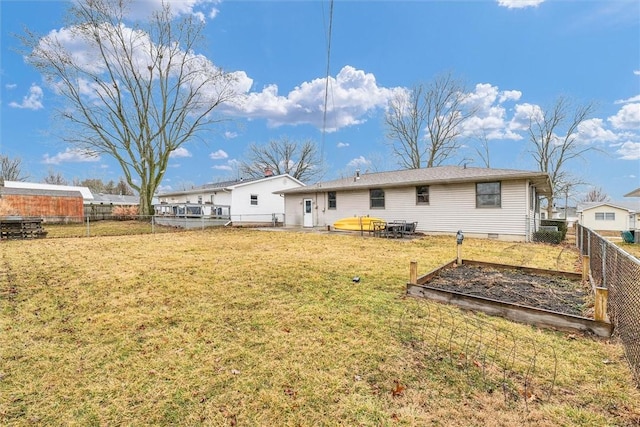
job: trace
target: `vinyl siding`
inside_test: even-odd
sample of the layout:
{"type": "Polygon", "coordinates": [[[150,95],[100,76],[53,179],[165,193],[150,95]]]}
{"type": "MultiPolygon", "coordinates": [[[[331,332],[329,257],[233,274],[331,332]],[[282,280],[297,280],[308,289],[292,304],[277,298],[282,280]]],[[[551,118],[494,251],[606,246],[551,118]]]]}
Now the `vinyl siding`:
{"type": "Polygon", "coordinates": [[[368,215],[390,221],[395,220],[418,221],[417,230],[428,233],[454,233],[461,228],[467,235],[477,235],[487,237],[490,233],[516,240],[526,240],[528,221],[531,214],[528,198],[529,181],[523,180],[501,182],[501,198],[502,206],[498,208],[476,208],[475,183],[442,184],[429,186],[430,205],[417,205],[415,187],[385,188],[385,209],[370,209],[369,190],[345,191],[337,191],[337,209],[327,209],[327,194],[322,192],[290,195],[286,196],[287,225],[302,225],[302,198],[312,198],[316,207],[314,225],[322,227],[333,224],[336,220],[347,217],[368,215]]]}
{"type": "Polygon", "coordinates": [[[608,205],[602,205],[593,208],[587,209],[580,213],[580,224],[586,227],[598,231],[624,231],[630,229],[630,212],[627,210],[608,205]],[[615,220],[595,220],[595,213],[610,213],[615,212],[615,220]]]}

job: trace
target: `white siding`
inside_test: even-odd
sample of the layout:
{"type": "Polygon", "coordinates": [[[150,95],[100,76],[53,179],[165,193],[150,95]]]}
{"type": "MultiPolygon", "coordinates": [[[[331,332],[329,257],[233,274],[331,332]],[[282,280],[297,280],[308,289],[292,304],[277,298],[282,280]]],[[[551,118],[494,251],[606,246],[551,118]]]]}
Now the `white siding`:
{"type": "Polygon", "coordinates": [[[274,192],[292,188],[300,187],[300,184],[287,176],[279,176],[271,179],[259,181],[238,185],[233,188],[231,195],[231,219],[235,222],[270,222],[275,213],[281,222],[285,213],[284,197],[279,194],[273,194],[274,192]],[[251,195],[256,195],[258,200],[258,205],[251,205],[251,195]]]}
{"type": "Polygon", "coordinates": [[[630,229],[630,214],[628,210],[608,205],[602,205],[587,209],[580,213],[580,224],[597,231],[624,231],[630,229]],[[595,220],[596,213],[615,213],[615,220],[595,220]]]}
{"type": "Polygon", "coordinates": [[[501,196],[502,206],[498,208],[476,208],[475,183],[466,183],[446,185],[429,185],[429,205],[416,205],[416,187],[385,188],[385,209],[370,209],[369,190],[337,192],[337,209],[327,209],[327,193],[316,193],[289,195],[286,202],[287,225],[302,225],[302,198],[312,198],[317,208],[314,225],[323,227],[333,224],[336,220],[347,217],[368,215],[390,221],[395,220],[418,221],[417,230],[429,233],[454,233],[461,229],[467,235],[484,237],[495,234],[500,238],[512,240],[526,240],[527,234],[528,220],[531,214],[528,198],[528,182],[524,180],[518,181],[503,181],[501,185],[501,196]]]}

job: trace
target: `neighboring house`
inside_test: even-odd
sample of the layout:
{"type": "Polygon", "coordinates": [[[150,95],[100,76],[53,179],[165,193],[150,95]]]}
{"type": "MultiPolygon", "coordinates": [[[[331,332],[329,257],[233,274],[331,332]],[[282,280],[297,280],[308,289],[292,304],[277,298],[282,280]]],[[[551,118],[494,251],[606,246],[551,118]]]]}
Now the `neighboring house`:
{"type": "Polygon", "coordinates": [[[30,217],[35,217],[42,218],[44,222],[83,222],[83,199],[81,191],[74,191],[50,189],[24,188],[14,188],[5,186],[0,188],[0,200],[2,203],[2,210],[11,216],[30,217]]]}
{"type": "Polygon", "coordinates": [[[590,202],[588,203],[581,203],[578,207],[579,223],[583,226],[596,231],[623,231],[635,229],[640,226],[640,220],[638,217],[640,213],[640,202],[590,202]]]}
{"type": "Polygon", "coordinates": [[[402,220],[417,223],[417,231],[433,234],[454,234],[461,229],[466,236],[530,242],[540,220],[539,196],[548,196],[550,192],[550,181],[547,173],[517,170],[444,166],[440,167],[373,173],[357,174],[351,177],[283,191],[287,226],[320,227],[330,226],[338,219],[355,216],[367,216],[380,218],[386,221],[402,220]]]}
{"type": "Polygon", "coordinates": [[[276,221],[284,223],[284,198],[279,193],[288,189],[303,187],[303,183],[287,174],[282,175],[269,175],[262,178],[222,182],[192,188],[187,190],[163,193],[158,195],[159,204],[155,205],[156,215],[163,216],[193,217],[212,216],[226,219],[234,224],[271,224],[276,221]]]}

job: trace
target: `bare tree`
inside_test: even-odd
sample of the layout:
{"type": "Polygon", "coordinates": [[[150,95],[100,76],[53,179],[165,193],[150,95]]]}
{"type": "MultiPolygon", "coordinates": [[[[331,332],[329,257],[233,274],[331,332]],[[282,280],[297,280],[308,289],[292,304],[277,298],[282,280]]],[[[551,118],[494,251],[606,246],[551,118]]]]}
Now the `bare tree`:
{"type": "Polygon", "coordinates": [[[482,161],[485,168],[490,168],[490,156],[489,143],[487,133],[484,127],[478,135],[477,133],[478,144],[475,148],[476,152],[482,161]]]}
{"type": "Polygon", "coordinates": [[[387,137],[391,142],[393,152],[402,167],[410,169],[439,166],[446,160],[455,155],[460,146],[458,139],[462,131],[461,125],[475,113],[475,109],[464,105],[468,96],[464,84],[450,73],[437,76],[429,85],[419,84],[407,92],[400,92],[391,100],[385,118],[387,137]]]}
{"type": "Polygon", "coordinates": [[[60,185],[68,185],[68,182],[60,172],[56,172],[51,168],[48,169],[48,174],[43,180],[43,182],[47,184],[60,185]]]}
{"type": "Polygon", "coordinates": [[[602,188],[598,187],[597,188],[593,188],[586,194],[584,196],[581,200],[583,202],[605,202],[610,200],[609,196],[604,192],[602,188]]]}
{"type": "Polygon", "coordinates": [[[577,137],[577,131],[580,124],[589,118],[594,110],[594,105],[590,103],[575,106],[566,98],[560,97],[549,110],[531,114],[528,132],[532,148],[531,152],[540,171],[548,173],[551,181],[551,194],[547,200],[547,206],[549,217],[551,217],[555,195],[563,193],[563,189],[580,183],[566,171],[567,162],[579,158],[594,147],[587,145],[583,145],[577,137]]]}
{"type": "Polygon", "coordinates": [[[311,140],[299,141],[291,140],[287,137],[282,137],[277,140],[272,140],[266,145],[251,144],[248,148],[247,161],[243,161],[240,165],[240,172],[251,177],[264,177],[267,170],[277,175],[288,174],[301,181],[311,181],[323,175],[322,162],[319,155],[316,143],[311,140]]]}
{"type": "Polygon", "coordinates": [[[7,156],[0,155],[0,184],[3,184],[5,180],[10,181],[26,181],[30,176],[22,174],[21,158],[16,158],[12,159],[7,156]]]}
{"type": "Polygon", "coordinates": [[[27,59],[52,85],[65,104],[59,111],[63,119],[74,127],[64,139],[88,154],[111,156],[119,162],[128,185],[138,192],[140,199],[140,214],[145,215],[153,213],[152,199],[166,171],[170,154],[217,120],[211,115],[215,108],[234,98],[234,75],[223,71],[201,55],[195,53],[202,34],[203,23],[192,14],[176,20],[167,3],[147,21],[139,21],[133,29],[124,23],[131,0],[79,0],[70,6],[70,25],[65,29],[74,42],[69,47],[61,30],[42,38],[28,30],[21,40],[28,50],[27,59]],[[76,52],[80,46],[86,50],[80,54],[76,52]]]}

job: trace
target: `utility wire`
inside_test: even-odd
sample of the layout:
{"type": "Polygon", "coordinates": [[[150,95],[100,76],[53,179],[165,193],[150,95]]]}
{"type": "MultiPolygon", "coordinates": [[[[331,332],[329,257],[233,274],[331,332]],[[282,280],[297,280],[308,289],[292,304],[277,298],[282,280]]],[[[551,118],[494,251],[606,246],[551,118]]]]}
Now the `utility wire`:
{"type": "Polygon", "coordinates": [[[324,151],[325,139],[327,123],[327,110],[329,87],[330,68],[331,46],[332,31],[333,11],[334,1],[330,0],[329,19],[328,31],[327,44],[327,54],[325,82],[324,107],[323,110],[323,127],[322,131],[321,154],[321,158],[324,162],[324,151]]]}

